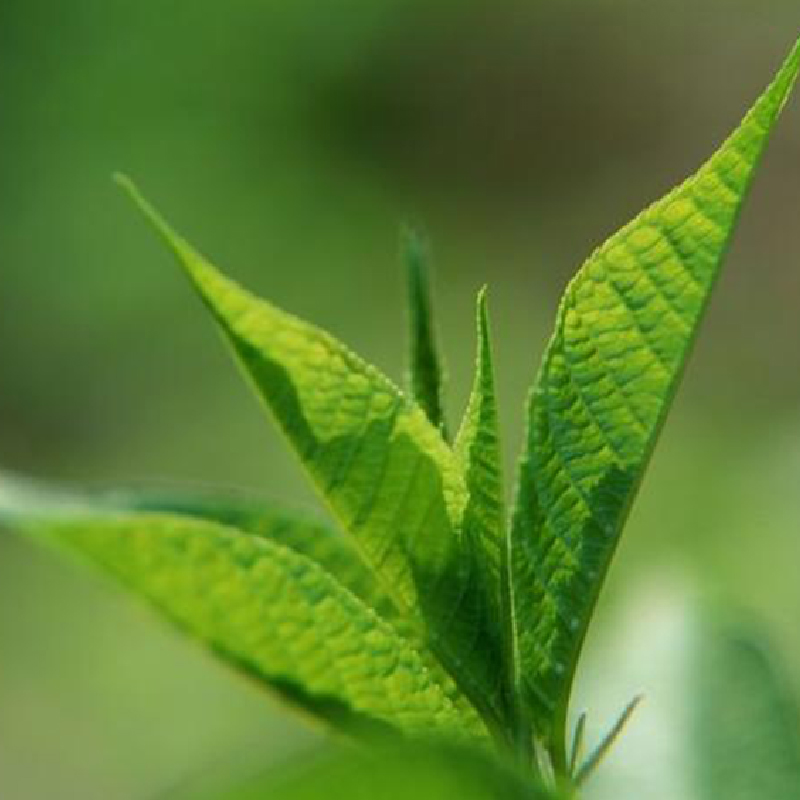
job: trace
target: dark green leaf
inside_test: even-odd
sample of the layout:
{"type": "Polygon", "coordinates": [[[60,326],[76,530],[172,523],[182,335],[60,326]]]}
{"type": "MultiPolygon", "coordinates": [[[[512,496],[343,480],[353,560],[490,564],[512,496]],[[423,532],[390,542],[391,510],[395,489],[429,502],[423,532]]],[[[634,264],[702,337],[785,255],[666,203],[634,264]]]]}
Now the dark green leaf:
{"type": "Polygon", "coordinates": [[[410,383],[413,397],[426,414],[431,423],[447,438],[447,428],[443,405],[443,393],[444,371],[437,345],[431,298],[428,249],[425,242],[414,231],[406,230],[404,236],[405,261],[407,266],[410,327],[410,383]]]}

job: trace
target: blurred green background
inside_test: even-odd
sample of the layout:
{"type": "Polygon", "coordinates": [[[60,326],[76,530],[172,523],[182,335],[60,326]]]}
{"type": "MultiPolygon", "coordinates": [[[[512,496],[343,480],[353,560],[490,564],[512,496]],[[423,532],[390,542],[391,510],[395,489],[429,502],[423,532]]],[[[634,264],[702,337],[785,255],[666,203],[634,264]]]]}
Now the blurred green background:
{"type": "MultiPolygon", "coordinates": [[[[81,485],[241,486],[295,506],[316,507],[292,457],[263,418],[198,304],[165,253],[109,180],[114,170],[128,172],[188,237],[225,269],[279,305],[326,327],[398,379],[404,374],[403,279],[398,264],[398,231],[402,222],[420,223],[434,243],[442,341],[449,355],[452,414],[464,406],[473,355],[473,296],[485,281],[490,287],[509,474],[521,434],[521,409],[566,280],[596,244],[697,166],[735,125],[800,32],[796,0],[753,3],[736,0],[550,0],[344,0],[340,2],[5,0],[0,5],[0,464],[8,469],[81,485]]],[[[630,676],[607,701],[612,714],[636,691],[659,691],[644,650],[664,597],[718,596],[758,617],[800,688],[800,115],[797,97],[780,126],[748,208],[682,391],[613,568],[580,680],[603,713],[605,674],[630,676]],[[627,618],[639,619],[628,642],[619,643],[627,618]]],[[[7,536],[0,538],[0,798],[148,798],[211,779],[228,769],[278,761],[315,742],[315,734],[101,580],[7,536]]]]}

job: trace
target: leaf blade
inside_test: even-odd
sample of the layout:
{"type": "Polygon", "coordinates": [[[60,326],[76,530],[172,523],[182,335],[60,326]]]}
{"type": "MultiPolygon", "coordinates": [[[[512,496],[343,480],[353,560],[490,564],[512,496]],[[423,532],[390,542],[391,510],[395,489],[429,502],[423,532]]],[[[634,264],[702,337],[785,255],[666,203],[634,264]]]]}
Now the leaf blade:
{"type": "MultiPolygon", "coordinates": [[[[378,615],[389,622],[403,636],[413,641],[417,634],[382,589],[373,572],[366,566],[349,540],[334,529],[315,519],[267,506],[263,503],[230,496],[202,496],[121,492],[117,491],[105,498],[110,504],[124,510],[163,512],[204,519],[232,527],[246,534],[266,539],[288,548],[311,560],[378,615]]],[[[417,652],[434,680],[445,692],[448,698],[466,719],[475,721],[475,710],[434,655],[424,644],[420,643],[417,652]]]]}
{"type": "Polygon", "coordinates": [[[516,615],[523,621],[519,644],[525,668],[524,682],[528,703],[561,763],[566,711],[573,673],[594,604],[631,504],[676,389],[743,202],[773,126],[796,80],[800,58],[800,43],[736,132],[694,176],[647,210],[595,252],[568,287],[528,406],[528,439],[519,470],[517,499],[511,531],[516,615]]]}
{"type": "Polygon", "coordinates": [[[451,700],[452,685],[440,684],[412,644],[313,561],[290,548],[209,520],[166,513],[95,510],[77,503],[49,510],[25,507],[26,499],[12,505],[0,494],[0,521],[18,531],[61,544],[83,556],[145,599],[165,617],[228,661],[323,722],[353,734],[395,730],[412,735],[485,739],[485,729],[473,710],[451,700]]]}
{"type": "Polygon", "coordinates": [[[368,563],[378,566],[378,572],[388,572],[399,588],[392,594],[404,608],[412,611],[416,598],[409,542],[417,537],[421,516],[435,517],[434,526],[441,529],[442,549],[454,547],[456,523],[467,500],[463,482],[447,446],[418,409],[410,408],[395,385],[327,333],[288,314],[254,296],[223,275],[173,231],[132,185],[124,184],[137,205],[160,232],[235,351],[258,396],[263,399],[345,530],[354,533],[368,563]],[[410,473],[424,473],[419,486],[431,495],[420,503],[408,488],[410,473]],[[403,451],[395,463],[385,461],[390,451],[403,451]],[[397,541],[384,541],[388,531],[398,527],[397,541]],[[341,411],[328,405],[328,394],[344,406],[341,411]],[[420,461],[418,470],[408,468],[415,456],[420,461]],[[401,486],[394,497],[390,494],[394,485],[401,486]],[[387,513],[378,520],[376,508],[387,513]],[[438,484],[433,490],[425,484],[438,484]]]}
{"type": "Polygon", "coordinates": [[[467,408],[456,438],[454,450],[462,465],[469,495],[466,515],[478,540],[481,565],[486,573],[486,583],[495,605],[499,608],[501,592],[501,576],[504,566],[504,552],[503,529],[504,509],[499,427],[486,290],[479,292],[477,304],[477,350],[475,376],[467,408]]]}
{"type": "Polygon", "coordinates": [[[494,654],[481,644],[488,634],[482,626],[484,598],[475,592],[476,577],[470,559],[465,560],[461,528],[468,495],[459,464],[450,448],[419,407],[407,400],[388,378],[359,358],[327,332],[294,317],[257,298],[218,271],[173,230],[126,178],[120,184],[164,239],[232,347],[250,382],[295,450],[320,495],[344,531],[353,537],[365,562],[374,570],[384,588],[475,705],[488,717],[497,716],[497,699],[486,694],[487,677],[495,673],[494,654]]]}
{"type": "MultiPolygon", "coordinates": [[[[474,379],[467,407],[460,425],[453,449],[462,467],[469,496],[464,518],[464,529],[472,547],[472,555],[481,585],[480,591],[488,598],[486,609],[487,619],[485,626],[492,634],[485,644],[501,653],[505,668],[494,673],[495,692],[503,694],[511,654],[505,651],[511,642],[508,589],[507,551],[504,529],[505,514],[499,426],[486,288],[479,292],[476,305],[476,363],[474,379]]],[[[506,707],[503,712],[508,715],[511,710],[506,707]]],[[[505,696],[503,702],[508,705],[509,699],[505,696]]]]}
{"type": "Polygon", "coordinates": [[[208,520],[237,529],[249,535],[267,539],[307,557],[333,576],[338,582],[381,616],[391,621],[398,620],[398,612],[393,602],[385,593],[372,572],[364,563],[350,541],[333,528],[312,517],[280,509],[262,502],[231,495],[115,491],[104,497],[96,497],[98,502],[105,502],[126,511],[166,513],[208,520]]]}

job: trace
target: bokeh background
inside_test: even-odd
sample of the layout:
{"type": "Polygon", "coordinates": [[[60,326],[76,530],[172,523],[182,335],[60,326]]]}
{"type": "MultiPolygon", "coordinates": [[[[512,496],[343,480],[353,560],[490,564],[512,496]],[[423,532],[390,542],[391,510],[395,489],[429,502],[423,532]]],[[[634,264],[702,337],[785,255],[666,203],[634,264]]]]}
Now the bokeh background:
{"type": "MultiPolygon", "coordinates": [[[[521,434],[522,407],[566,280],[597,243],[698,165],[738,121],[800,32],[796,0],[613,0],[344,0],[338,3],[229,1],[5,0],[0,5],[0,464],[3,468],[82,485],[239,486],[302,508],[317,507],[298,468],[236,374],[212,326],[165,253],[109,180],[115,169],[129,173],[185,234],[227,271],[291,311],[322,324],[399,380],[404,372],[404,296],[398,253],[400,223],[419,223],[433,241],[442,341],[449,356],[451,413],[461,412],[471,377],[474,294],[488,282],[494,321],[506,457],[511,472],[521,434]]],[[[621,774],[673,758],[659,711],[672,696],[659,677],[684,640],[678,633],[696,598],[712,599],[758,620],[800,692],[800,105],[794,101],[773,140],[687,376],[611,573],[580,679],[593,733],[638,690],[654,698],[630,727],[631,759],[622,745],[609,763],[606,791],[621,774]]],[[[160,798],[236,767],[280,761],[315,742],[314,733],[103,581],[7,535],[0,538],[0,798],[160,798]]]]}

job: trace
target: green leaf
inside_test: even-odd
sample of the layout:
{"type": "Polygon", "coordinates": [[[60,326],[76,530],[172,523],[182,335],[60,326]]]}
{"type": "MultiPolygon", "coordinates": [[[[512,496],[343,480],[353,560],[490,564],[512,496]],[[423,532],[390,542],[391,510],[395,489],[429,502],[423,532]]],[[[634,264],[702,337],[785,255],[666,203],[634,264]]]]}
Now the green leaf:
{"type": "Polygon", "coordinates": [[[527,445],[521,462],[512,532],[512,571],[525,696],[562,769],[566,707],[575,666],[588,622],[622,528],[679,381],[740,210],[774,124],[796,78],[800,61],[800,43],[736,132],[696,174],[617,233],[588,260],[568,288],[558,313],[555,330],[529,401],[527,445]]]}
{"type": "Polygon", "coordinates": [[[490,719],[500,716],[498,701],[487,688],[496,671],[495,652],[486,643],[491,634],[486,627],[485,598],[479,590],[479,577],[469,542],[461,535],[468,494],[458,460],[425,415],[386,378],[327,333],[260,300],[223,275],[178,236],[125,178],[119,181],[167,243],[216,320],[254,386],[295,449],[313,481],[345,532],[353,537],[364,560],[377,574],[383,590],[412,622],[473,703],[490,719]]]}
{"type": "Polygon", "coordinates": [[[691,735],[687,750],[693,760],[698,800],[752,800],[795,800],[800,786],[800,718],[795,700],[760,641],[749,632],[737,627],[706,624],[699,636],[695,653],[691,702],[691,735]]]}
{"type": "MultiPolygon", "coordinates": [[[[212,521],[235,528],[247,534],[264,538],[291,549],[312,560],[379,615],[388,621],[403,635],[413,640],[414,634],[391,600],[382,590],[373,573],[363,562],[349,540],[334,529],[315,520],[266,506],[262,503],[233,496],[198,496],[117,491],[103,498],[96,498],[123,510],[168,512],[212,521]]],[[[473,729],[476,721],[476,711],[453,682],[438,660],[425,646],[421,645],[418,652],[428,670],[473,729]]]]}
{"type": "Polygon", "coordinates": [[[398,622],[398,612],[394,604],[382,589],[374,574],[364,563],[350,541],[333,528],[314,519],[271,507],[256,501],[232,495],[198,496],[174,493],[128,492],[118,491],[96,500],[117,506],[122,510],[164,512],[214,521],[254,536],[264,538],[291,549],[312,560],[328,572],[340,583],[380,615],[391,621],[398,622]]]}
{"type": "Polygon", "coordinates": [[[208,644],[219,655],[326,722],[354,732],[396,729],[406,734],[483,738],[486,732],[476,714],[454,704],[449,679],[440,684],[414,646],[396,630],[314,561],[266,536],[249,535],[233,527],[194,517],[152,512],[118,512],[81,507],[79,502],[42,502],[41,496],[9,491],[7,485],[0,488],[0,521],[18,530],[59,542],[89,559],[146,599],[179,627],[208,644]]]}
{"type": "MultiPolygon", "coordinates": [[[[469,494],[464,526],[474,545],[476,552],[475,560],[480,571],[484,594],[489,598],[488,611],[491,616],[487,626],[497,634],[493,646],[501,649],[503,628],[509,617],[509,607],[503,595],[507,584],[507,564],[504,525],[504,506],[501,458],[491,342],[486,294],[484,288],[479,294],[477,304],[477,351],[475,377],[467,408],[456,439],[454,450],[462,466],[469,494]]],[[[499,671],[496,676],[498,687],[505,676],[499,671]]]]}
{"type": "Polygon", "coordinates": [[[578,719],[574,730],[569,761],[568,774],[572,776],[576,774],[583,753],[585,730],[587,716],[586,712],[582,712],[578,719]]]}
{"type": "Polygon", "coordinates": [[[462,465],[469,494],[466,518],[470,528],[476,533],[480,547],[481,567],[487,574],[486,582],[498,606],[500,597],[500,577],[504,562],[503,491],[497,409],[486,293],[485,289],[479,294],[477,306],[477,337],[478,341],[475,378],[467,408],[458,433],[454,449],[462,465]]]}
{"type": "Polygon", "coordinates": [[[412,230],[407,229],[404,235],[405,260],[407,265],[410,324],[410,382],[413,397],[426,414],[431,423],[447,438],[447,427],[443,407],[443,367],[437,346],[431,299],[428,250],[424,241],[412,230]]]}

